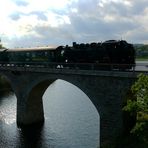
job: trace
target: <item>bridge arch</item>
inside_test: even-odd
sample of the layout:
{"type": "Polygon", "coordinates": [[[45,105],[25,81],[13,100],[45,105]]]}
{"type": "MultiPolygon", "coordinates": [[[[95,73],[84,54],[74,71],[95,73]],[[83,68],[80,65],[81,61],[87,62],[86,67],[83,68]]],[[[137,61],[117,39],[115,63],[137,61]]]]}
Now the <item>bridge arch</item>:
{"type": "MultiPolygon", "coordinates": [[[[29,113],[30,114],[30,118],[32,118],[32,115],[31,114],[33,114],[33,118],[36,112],[38,112],[38,117],[44,115],[43,102],[42,98],[46,90],[54,81],[58,80],[59,79],[54,79],[47,77],[45,77],[39,81],[38,80],[30,87],[30,91],[28,92],[27,101],[26,99],[27,103],[27,107],[28,113],[27,117],[29,117],[29,113]]],[[[78,85],[79,83],[75,83],[71,81],[64,78],[60,78],[60,80],[62,80],[68,83],[69,83],[80,90],[88,97],[90,101],[94,106],[96,109],[98,113],[99,116],[99,112],[97,108],[96,107],[96,106],[93,101],[85,90],[82,86],[78,85]]],[[[76,80],[74,81],[76,82],[76,80]]]]}
{"type": "Polygon", "coordinates": [[[30,86],[30,90],[27,95],[26,100],[26,114],[25,114],[27,122],[31,121],[32,123],[36,123],[38,121],[40,123],[42,123],[44,120],[44,111],[43,102],[42,98],[44,93],[49,86],[51,84],[56,80],[54,79],[47,79],[43,81],[41,81],[37,83],[31,87],[30,86]]]}
{"type": "MultiPolygon", "coordinates": [[[[37,82],[35,82],[32,86],[28,95],[28,99],[26,100],[27,102],[27,107],[26,107],[28,111],[27,112],[27,116],[28,120],[32,121],[32,118],[34,118],[36,123],[37,120],[42,122],[43,120],[44,122],[44,113],[43,100],[43,96],[45,92],[50,85],[57,80],[59,79],[54,79],[47,78],[43,77],[45,78],[37,82]]],[[[91,100],[84,91],[81,90],[81,88],[77,88],[79,87],[69,82],[62,79],[59,80],[61,80],[66,81],[64,82],[69,83],[75,87],[87,96],[90,101],[90,103],[95,107],[93,108],[97,108],[95,106],[91,100]]],[[[99,120],[98,127],[98,146],[100,142],[99,138],[100,140],[100,116],[98,110],[96,109],[96,110],[98,114],[98,122],[99,120]]],[[[88,101],[87,99],[86,101],[88,101]]]]}

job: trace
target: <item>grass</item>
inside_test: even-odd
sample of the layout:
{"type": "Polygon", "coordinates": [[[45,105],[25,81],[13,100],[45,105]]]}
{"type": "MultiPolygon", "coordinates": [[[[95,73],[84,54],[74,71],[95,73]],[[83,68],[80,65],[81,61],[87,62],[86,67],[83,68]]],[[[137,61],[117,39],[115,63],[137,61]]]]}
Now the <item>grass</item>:
{"type": "Polygon", "coordinates": [[[136,61],[148,61],[148,56],[143,56],[145,57],[136,57],[136,61]]]}

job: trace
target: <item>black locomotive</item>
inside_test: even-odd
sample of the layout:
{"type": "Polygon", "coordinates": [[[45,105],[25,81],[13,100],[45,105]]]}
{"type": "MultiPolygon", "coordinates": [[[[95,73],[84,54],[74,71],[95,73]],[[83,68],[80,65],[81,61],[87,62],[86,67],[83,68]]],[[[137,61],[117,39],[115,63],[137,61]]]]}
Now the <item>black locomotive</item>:
{"type": "Polygon", "coordinates": [[[43,47],[20,49],[1,49],[0,54],[0,61],[1,65],[3,64],[21,66],[26,66],[26,65],[30,66],[34,65],[47,66],[55,65],[56,69],[60,64],[60,68],[73,68],[77,63],[77,68],[81,68],[90,69],[89,65],[94,65],[96,70],[97,69],[112,69],[110,68],[119,69],[131,69],[135,64],[135,51],[133,45],[126,42],[126,41],[122,40],[118,41],[114,40],[110,40],[100,43],[89,43],[85,44],[81,43],[82,44],[78,44],[75,42],[73,42],[73,46],[60,46],[56,48],[43,47]]]}

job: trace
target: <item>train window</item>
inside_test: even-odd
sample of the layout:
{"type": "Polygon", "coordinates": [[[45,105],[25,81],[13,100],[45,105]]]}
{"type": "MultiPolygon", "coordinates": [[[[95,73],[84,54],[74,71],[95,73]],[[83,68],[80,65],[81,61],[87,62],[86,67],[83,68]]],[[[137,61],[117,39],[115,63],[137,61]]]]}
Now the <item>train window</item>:
{"type": "Polygon", "coordinates": [[[47,50],[45,53],[45,56],[49,55],[48,54],[47,50]]]}
{"type": "Polygon", "coordinates": [[[61,56],[65,55],[64,54],[64,50],[61,51],[61,56]]]}
{"type": "Polygon", "coordinates": [[[29,57],[30,55],[29,51],[28,53],[27,51],[26,56],[29,57]]]}
{"type": "Polygon", "coordinates": [[[51,52],[51,57],[54,57],[54,52],[51,52]]]}
{"type": "Polygon", "coordinates": [[[36,55],[33,51],[32,56],[33,58],[37,56],[36,55]]]}

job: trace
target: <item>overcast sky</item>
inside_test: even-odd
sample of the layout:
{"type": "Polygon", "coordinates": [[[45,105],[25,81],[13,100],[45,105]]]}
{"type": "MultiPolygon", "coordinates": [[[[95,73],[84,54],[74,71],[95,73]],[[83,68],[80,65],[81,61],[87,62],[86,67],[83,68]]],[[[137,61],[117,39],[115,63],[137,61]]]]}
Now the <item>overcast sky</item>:
{"type": "Polygon", "coordinates": [[[63,45],[67,44],[71,45],[74,40],[79,43],[84,42],[98,42],[107,40],[112,39],[118,39],[116,40],[124,39],[131,43],[148,43],[148,0],[4,0],[0,2],[0,35],[3,45],[10,48],[18,47],[47,46],[47,45],[54,46],[63,45]]]}

